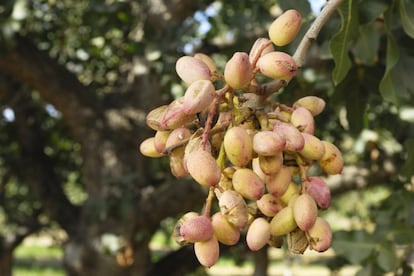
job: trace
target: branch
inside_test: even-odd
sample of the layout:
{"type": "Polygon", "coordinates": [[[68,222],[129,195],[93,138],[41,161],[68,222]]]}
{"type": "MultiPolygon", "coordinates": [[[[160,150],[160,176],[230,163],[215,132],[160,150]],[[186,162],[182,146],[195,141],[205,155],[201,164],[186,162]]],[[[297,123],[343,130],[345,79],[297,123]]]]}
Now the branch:
{"type": "Polygon", "coordinates": [[[56,168],[53,160],[45,154],[45,139],[41,124],[36,117],[39,111],[26,91],[19,91],[15,90],[9,91],[0,90],[0,96],[7,96],[14,99],[8,102],[15,113],[15,119],[13,123],[17,133],[17,139],[20,149],[20,157],[19,168],[22,178],[28,183],[38,200],[42,202],[43,209],[64,229],[70,234],[76,231],[77,223],[79,222],[80,208],[72,204],[66,196],[62,187],[62,180],[56,173],[56,168]]]}
{"type": "Polygon", "coordinates": [[[201,266],[197,260],[193,250],[192,246],[184,246],[179,249],[168,254],[153,265],[151,269],[147,275],[151,276],[166,275],[175,276],[186,275],[194,271],[201,266]]]}
{"type": "Polygon", "coordinates": [[[175,25],[181,25],[184,20],[189,17],[193,15],[195,11],[199,10],[207,6],[213,2],[212,0],[195,1],[191,0],[162,0],[158,1],[147,1],[147,3],[143,5],[143,14],[147,17],[146,21],[153,25],[152,28],[154,31],[161,30],[168,28],[175,25]]]}
{"type": "Polygon", "coordinates": [[[293,56],[293,57],[299,69],[302,67],[308,50],[311,44],[318,36],[320,31],[325,24],[335,11],[345,0],[331,0],[327,1],[320,14],[316,18],[305,34],[298,46],[293,56]]]}
{"type": "Polygon", "coordinates": [[[42,209],[35,209],[31,217],[26,220],[22,225],[18,225],[16,229],[13,232],[5,234],[2,238],[3,240],[1,244],[2,248],[0,248],[0,252],[5,249],[9,249],[13,250],[22,243],[25,238],[32,234],[37,232],[42,229],[45,225],[40,222],[39,218],[42,213],[42,209]]]}
{"type": "Polygon", "coordinates": [[[99,109],[99,102],[94,92],[89,90],[79,81],[75,75],[70,72],[63,66],[48,56],[48,54],[37,49],[35,45],[28,39],[20,36],[16,36],[14,42],[15,47],[0,55],[0,71],[12,78],[26,84],[32,89],[36,90],[44,100],[52,104],[63,114],[63,118],[80,142],[89,133],[88,124],[93,125],[97,120],[97,116],[99,109]]]}
{"type": "Polygon", "coordinates": [[[330,188],[332,196],[335,197],[343,194],[350,191],[355,190],[365,189],[369,187],[379,186],[385,183],[389,183],[393,182],[392,178],[395,178],[396,172],[392,170],[388,170],[384,169],[375,171],[371,171],[364,166],[358,165],[360,166],[348,166],[344,167],[343,172],[339,175],[334,175],[327,178],[327,183],[330,188]]]}
{"type": "MultiPolygon", "coordinates": [[[[311,44],[318,36],[320,31],[325,24],[335,11],[342,3],[345,0],[329,0],[326,4],[319,15],[316,18],[300,42],[293,56],[293,60],[294,59],[298,68],[300,68],[303,66],[307,52],[311,44]]],[[[280,89],[286,86],[288,82],[281,80],[277,79],[261,85],[259,94],[264,96],[265,98],[276,92],[280,89]]]]}
{"type": "Polygon", "coordinates": [[[147,194],[148,195],[140,200],[137,206],[135,214],[139,213],[143,215],[138,218],[135,218],[138,227],[143,227],[147,225],[157,225],[162,220],[168,217],[183,213],[189,210],[193,210],[197,208],[201,208],[206,196],[206,191],[197,183],[187,178],[176,181],[178,180],[173,179],[165,181],[161,186],[157,187],[147,194]]]}

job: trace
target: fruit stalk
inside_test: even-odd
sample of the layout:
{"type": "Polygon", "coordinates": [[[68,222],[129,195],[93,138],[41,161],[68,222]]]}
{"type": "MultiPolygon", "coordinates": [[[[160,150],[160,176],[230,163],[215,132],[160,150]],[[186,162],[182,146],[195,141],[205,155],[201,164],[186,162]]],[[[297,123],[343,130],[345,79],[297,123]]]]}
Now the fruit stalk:
{"type": "Polygon", "coordinates": [[[207,217],[210,217],[210,214],[213,200],[215,196],[215,195],[214,191],[215,187],[210,187],[209,190],[208,196],[207,196],[204,210],[203,215],[207,217]]]}

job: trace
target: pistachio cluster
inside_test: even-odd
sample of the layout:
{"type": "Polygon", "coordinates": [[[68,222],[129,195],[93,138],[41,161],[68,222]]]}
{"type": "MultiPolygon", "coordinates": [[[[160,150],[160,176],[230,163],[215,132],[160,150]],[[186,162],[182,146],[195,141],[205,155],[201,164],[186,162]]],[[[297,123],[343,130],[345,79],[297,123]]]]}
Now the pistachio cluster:
{"type": "Polygon", "coordinates": [[[330,225],[318,215],[318,210],[329,208],[331,199],[330,191],[322,177],[309,174],[310,168],[317,165],[325,174],[337,174],[342,171],[343,161],[340,151],[335,145],[315,136],[315,116],[322,112],[325,106],[324,100],[314,96],[308,96],[298,99],[291,107],[270,100],[257,79],[258,75],[288,83],[298,70],[295,60],[287,53],[275,50],[274,46],[284,46],[294,39],[301,27],[301,15],[295,10],[287,10],[269,26],[269,38],[258,38],[249,53],[237,52],[226,63],[223,74],[218,71],[214,62],[209,56],[199,53],[193,56],[183,56],[176,61],[176,72],[187,87],[184,96],[151,111],[147,116],[147,125],[156,131],[155,135],[143,141],[140,145],[141,154],[151,157],[169,156],[171,172],[177,177],[190,176],[201,185],[210,188],[203,213],[188,212],[177,222],[174,232],[175,239],[181,245],[194,244],[195,254],[202,265],[209,267],[215,264],[219,256],[219,244],[234,245],[239,242],[242,232],[246,232],[246,241],[249,248],[256,251],[267,245],[279,248],[286,239],[290,252],[303,253],[307,248],[321,252],[328,249],[332,241],[330,225]],[[212,214],[212,205],[217,200],[219,212],[212,214]]]}

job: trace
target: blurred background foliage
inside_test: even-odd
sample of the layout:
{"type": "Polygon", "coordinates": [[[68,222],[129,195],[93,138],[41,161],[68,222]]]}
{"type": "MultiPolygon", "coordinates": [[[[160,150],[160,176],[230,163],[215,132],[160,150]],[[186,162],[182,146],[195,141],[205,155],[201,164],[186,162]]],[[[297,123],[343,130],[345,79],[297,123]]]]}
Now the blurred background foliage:
{"type": "MultiPolygon", "coordinates": [[[[93,191],[84,180],[82,168],[85,161],[84,144],[73,136],[73,129],[64,120],[65,114],[39,90],[28,77],[11,73],[12,65],[1,61],[19,45],[17,37],[26,39],[76,77],[79,82],[99,99],[98,109],[123,114],[127,99],[120,96],[135,93],[146,99],[150,106],[136,106],[134,102],[127,102],[131,107],[145,112],[184,93],[184,89],[175,72],[175,62],[178,57],[201,52],[209,54],[221,68],[235,51],[248,51],[257,37],[266,37],[268,24],[284,10],[295,7],[303,15],[303,27],[299,36],[292,44],[280,49],[292,54],[300,39],[323,5],[324,1],[289,0],[193,1],[142,1],[6,0],[0,4],[0,231],[4,249],[13,236],[13,250],[29,235],[52,229],[66,231],[49,213],[48,208],[28,180],[22,174],[23,147],[15,123],[23,116],[18,109],[20,103],[29,103],[41,136],[44,154],[50,159],[59,184],[70,202],[92,216],[117,218],[120,213],[112,208],[123,210],[128,214],[135,194],[149,193],[148,187],[155,186],[171,178],[166,160],[148,160],[138,154],[136,146],[129,149],[136,159],[144,160],[148,173],[137,172],[145,185],[136,187],[134,176],[125,175],[126,191],[122,185],[112,186],[110,181],[101,183],[100,189],[108,191],[104,201],[93,201],[93,191]],[[139,85],[149,80],[155,81],[144,89],[139,85]],[[16,94],[20,98],[16,106],[16,94]]],[[[335,255],[323,264],[335,271],[348,264],[359,266],[358,275],[381,275],[385,273],[396,275],[410,275],[414,261],[414,86],[412,79],[414,68],[414,3],[409,0],[345,0],[339,11],[328,22],[310,49],[304,66],[297,77],[277,95],[273,95],[274,100],[288,104],[305,95],[313,95],[326,99],[327,109],[316,118],[317,136],[333,142],[342,149],[346,163],[343,175],[328,178],[334,197],[334,206],[324,213],[335,231],[333,247],[335,255]]],[[[151,234],[164,232],[168,237],[178,211],[148,230],[151,234]]],[[[144,125],[138,123],[130,134],[132,140],[151,134],[144,125]]],[[[126,219],[119,219],[120,228],[126,219]]],[[[134,229],[138,233],[146,229],[134,229]]],[[[39,81],[48,82],[47,78],[39,81]]]]}

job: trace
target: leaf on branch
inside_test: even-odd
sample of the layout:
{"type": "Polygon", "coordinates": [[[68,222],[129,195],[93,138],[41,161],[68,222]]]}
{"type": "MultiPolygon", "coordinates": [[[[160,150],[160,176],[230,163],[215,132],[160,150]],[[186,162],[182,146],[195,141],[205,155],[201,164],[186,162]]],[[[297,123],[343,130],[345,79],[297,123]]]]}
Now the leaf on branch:
{"type": "Polygon", "coordinates": [[[358,4],[359,24],[364,25],[370,23],[379,18],[387,8],[390,4],[389,5],[388,0],[379,0],[375,1],[363,1],[359,3],[358,4]]]}
{"type": "Polygon", "coordinates": [[[410,176],[414,175],[414,138],[410,138],[406,140],[404,144],[404,148],[406,149],[407,154],[407,158],[404,165],[401,170],[401,173],[407,177],[412,177],[410,176]]]}
{"type": "Polygon", "coordinates": [[[364,126],[364,118],[366,107],[367,98],[364,92],[361,88],[355,74],[349,74],[339,85],[335,87],[335,91],[334,98],[337,102],[344,103],[347,111],[346,118],[349,124],[350,132],[354,134],[358,134],[364,126]],[[356,97],[360,100],[355,101],[356,97]]]}
{"type": "Polygon", "coordinates": [[[374,265],[371,264],[367,265],[363,267],[359,270],[358,271],[355,276],[360,276],[373,275],[373,266],[374,265]]]}
{"type": "Polygon", "coordinates": [[[371,25],[360,26],[360,34],[357,40],[353,49],[353,54],[354,52],[356,62],[367,65],[374,65],[378,60],[378,51],[380,44],[380,33],[371,25]]]}
{"type": "Polygon", "coordinates": [[[404,30],[406,34],[412,38],[414,38],[414,17],[412,16],[414,13],[414,3],[410,0],[400,0],[399,3],[399,10],[401,22],[404,30]]]}
{"type": "Polygon", "coordinates": [[[353,0],[347,0],[340,6],[339,11],[341,18],[341,28],[338,33],[334,35],[331,41],[330,45],[330,49],[335,63],[335,67],[332,74],[335,85],[339,83],[344,79],[348,72],[351,67],[352,63],[349,56],[348,49],[349,42],[353,40],[358,34],[358,28],[359,22],[357,8],[357,1],[353,0]]]}
{"type": "Polygon", "coordinates": [[[335,235],[332,246],[336,254],[344,257],[348,260],[353,264],[359,264],[370,256],[376,248],[377,244],[367,232],[361,231],[350,231],[352,232],[338,231],[335,235]]]}
{"type": "Polygon", "coordinates": [[[392,243],[388,242],[383,242],[385,243],[381,243],[381,245],[378,249],[378,254],[377,258],[378,260],[378,264],[384,271],[388,272],[392,271],[396,268],[397,264],[397,258],[395,254],[395,248],[394,248],[392,243]]]}
{"type": "Polygon", "coordinates": [[[386,62],[386,67],[384,75],[380,83],[379,89],[384,99],[392,102],[397,104],[397,99],[396,95],[398,90],[397,89],[398,84],[395,80],[393,73],[392,75],[392,70],[396,65],[399,59],[400,55],[399,49],[394,37],[391,32],[391,23],[392,5],[385,14],[385,25],[387,36],[386,62]]]}
{"type": "Polygon", "coordinates": [[[308,0],[282,0],[278,2],[282,10],[294,9],[298,10],[303,17],[307,15],[311,12],[311,8],[308,0]]]}

